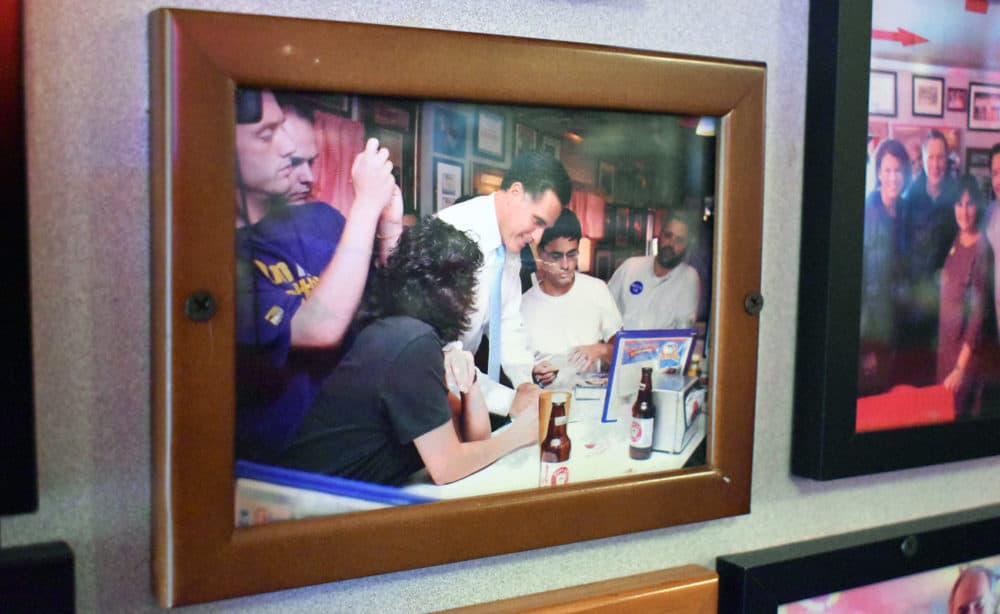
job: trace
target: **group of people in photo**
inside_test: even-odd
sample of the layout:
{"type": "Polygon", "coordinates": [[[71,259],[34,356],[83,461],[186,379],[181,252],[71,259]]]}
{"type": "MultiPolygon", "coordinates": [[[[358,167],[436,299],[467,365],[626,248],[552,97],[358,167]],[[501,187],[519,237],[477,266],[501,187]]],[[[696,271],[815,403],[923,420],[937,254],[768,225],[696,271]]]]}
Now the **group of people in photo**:
{"type": "Polygon", "coordinates": [[[998,320],[1000,301],[1000,264],[996,260],[1000,251],[1000,217],[995,196],[1000,190],[1000,142],[990,151],[992,202],[972,174],[955,178],[949,166],[949,144],[943,132],[932,129],[922,138],[920,164],[913,164],[902,142],[892,139],[881,142],[874,153],[875,189],[866,197],[864,215],[858,396],[885,393],[897,385],[942,386],[952,395],[955,418],[975,418],[1000,406],[1000,342],[998,320]]]}
{"type": "Polygon", "coordinates": [[[514,156],[498,190],[459,202],[423,220],[404,220],[402,197],[387,150],[371,137],[354,159],[349,174],[355,197],[347,212],[315,199],[313,165],[317,157],[312,112],[295,94],[240,88],[236,95],[237,391],[236,458],[396,486],[424,467],[435,484],[461,479],[514,450],[538,442],[538,405],[541,388],[552,384],[570,365],[581,372],[608,366],[615,335],[622,329],[688,328],[695,323],[701,285],[697,270],[684,262],[689,248],[697,243],[700,224],[681,211],[669,213],[657,235],[657,254],[627,259],[607,283],[579,271],[581,223],[568,207],[573,186],[565,167],[553,155],[530,151],[514,156]],[[537,254],[536,283],[523,293],[520,252],[531,244],[537,254]],[[484,343],[487,351],[477,367],[476,353],[484,343]]]}

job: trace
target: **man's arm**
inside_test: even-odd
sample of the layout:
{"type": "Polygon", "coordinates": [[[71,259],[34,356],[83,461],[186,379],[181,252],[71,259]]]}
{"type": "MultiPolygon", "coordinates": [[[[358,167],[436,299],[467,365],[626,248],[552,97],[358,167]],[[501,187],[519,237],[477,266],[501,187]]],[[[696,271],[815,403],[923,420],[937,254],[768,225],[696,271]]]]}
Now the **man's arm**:
{"type": "MultiPolygon", "coordinates": [[[[319,276],[319,280],[308,298],[293,315],[291,325],[291,343],[293,347],[329,347],[339,344],[357,309],[366,283],[372,255],[373,236],[384,209],[401,208],[401,194],[395,185],[387,150],[379,147],[377,139],[369,139],[363,152],[355,158],[352,168],[352,178],[356,196],[334,256],[319,276]]],[[[394,241],[398,236],[387,235],[385,241],[394,241]]],[[[387,232],[392,232],[390,220],[387,232]]]]}
{"type": "Polygon", "coordinates": [[[511,413],[518,416],[506,429],[493,435],[489,431],[486,407],[477,385],[473,385],[467,396],[466,410],[458,417],[462,432],[475,436],[471,439],[462,439],[450,421],[414,439],[414,444],[432,480],[437,484],[446,484],[467,476],[487,466],[515,449],[538,442],[538,426],[537,393],[535,397],[534,411],[527,411],[525,407],[516,412],[511,407],[511,413]],[[486,431],[482,426],[483,417],[486,421],[486,431]]]}

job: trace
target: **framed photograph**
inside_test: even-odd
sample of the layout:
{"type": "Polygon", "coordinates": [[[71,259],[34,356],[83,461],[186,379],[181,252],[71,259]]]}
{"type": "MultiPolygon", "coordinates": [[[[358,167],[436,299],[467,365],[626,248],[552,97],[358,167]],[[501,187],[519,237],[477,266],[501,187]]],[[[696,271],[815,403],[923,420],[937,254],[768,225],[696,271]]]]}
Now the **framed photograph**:
{"type": "Polygon", "coordinates": [[[528,151],[536,151],[536,141],[537,133],[535,129],[525,124],[517,123],[515,130],[515,155],[519,155],[528,151]]]}
{"type": "Polygon", "coordinates": [[[597,187],[605,194],[609,201],[613,201],[615,176],[615,166],[606,162],[599,162],[598,166],[597,181],[597,187]]]}
{"type": "Polygon", "coordinates": [[[1000,131],[1000,84],[974,83],[969,83],[968,118],[968,126],[969,130],[990,131],[1000,131]]]}
{"type": "Polygon", "coordinates": [[[435,153],[455,158],[460,158],[466,156],[467,146],[467,116],[459,111],[446,107],[436,108],[434,115],[433,140],[435,153]]]}
{"type": "Polygon", "coordinates": [[[411,129],[411,113],[408,109],[386,103],[381,102],[374,105],[371,111],[371,119],[375,124],[408,133],[411,129]]]}
{"type": "Polygon", "coordinates": [[[994,612],[998,604],[997,578],[1000,571],[1000,506],[995,505],[920,520],[762,550],[718,557],[716,567],[719,577],[719,611],[736,614],[789,614],[878,612],[886,614],[909,614],[915,612],[994,612]]]}
{"type": "MultiPolygon", "coordinates": [[[[863,277],[866,260],[870,271],[885,271],[873,264],[878,243],[866,234],[866,200],[882,196],[866,183],[866,176],[874,177],[875,156],[865,157],[869,112],[861,95],[870,79],[872,3],[811,1],[804,174],[810,179],[804,193],[808,206],[803,207],[797,356],[809,358],[797,361],[796,372],[792,471],[797,475],[824,480],[1000,454],[1000,422],[993,414],[997,403],[991,394],[982,395],[979,416],[956,420],[956,400],[937,377],[938,352],[945,349],[929,340],[938,327],[939,291],[921,282],[935,278],[934,261],[921,268],[926,274],[903,287],[908,296],[923,296],[918,318],[873,311],[873,306],[891,304],[875,300],[880,286],[877,276],[863,277]],[[878,331],[901,331],[891,342],[882,342],[874,333],[878,331]]],[[[919,155],[919,140],[912,154],[895,125],[891,133],[909,157],[919,155]]],[[[917,133],[925,135],[929,126],[921,126],[917,133]]],[[[934,254],[931,249],[908,253],[934,254]]]]}
{"type": "Polygon", "coordinates": [[[450,610],[448,614],[488,614],[536,611],[596,611],[697,612],[715,612],[717,607],[718,577],[714,572],[698,565],[687,565],[679,567],[581,585],[450,610]]]}
{"type": "Polygon", "coordinates": [[[353,104],[353,99],[350,95],[337,93],[328,93],[326,94],[313,94],[309,95],[310,101],[314,103],[317,108],[325,112],[335,114],[344,117],[351,117],[354,109],[353,104]]]}
{"type": "Polygon", "coordinates": [[[629,242],[631,246],[637,248],[643,253],[645,253],[646,243],[646,232],[647,220],[649,216],[649,209],[633,208],[630,210],[629,237],[629,242]]]}
{"type": "Polygon", "coordinates": [[[480,109],[476,115],[476,151],[477,155],[503,160],[505,156],[505,121],[503,115],[489,111],[480,109]]]}
{"type": "Polygon", "coordinates": [[[22,2],[14,1],[0,4],[0,92],[0,153],[6,162],[0,169],[0,177],[6,187],[5,206],[0,209],[0,234],[11,258],[7,276],[10,292],[21,298],[4,302],[0,312],[9,330],[4,334],[7,356],[4,379],[5,410],[0,413],[0,431],[5,442],[0,449],[0,516],[35,512],[38,506],[37,465],[34,426],[34,411],[30,300],[26,155],[23,93],[22,2]]]}
{"type": "Polygon", "coordinates": [[[912,80],[912,111],[914,116],[943,117],[944,113],[944,88],[945,82],[943,78],[913,75],[912,80]]]}
{"type": "Polygon", "coordinates": [[[434,162],[434,180],[435,210],[439,211],[452,205],[462,195],[463,189],[464,169],[462,164],[436,158],[434,162]]]}
{"type": "Polygon", "coordinates": [[[610,249],[599,249],[595,251],[595,258],[594,275],[600,279],[607,281],[609,280],[614,271],[613,266],[613,257],[610,249]]]}
{"type": "MultiPolygon", "coordinates": [[[[765,69],[762,64],[671,56],[667,54],[442,31],[160,8],[151,14],[152,322],[154,588],[161,605],[172,606],[427,566],[742,514],[749,511],[758,328],[757,314],[744,309],[746,295],[759,292],[762,200],[765,69]],[[424,101],[420,117],[411,117],[415,134],[428,134],[427,175],[437,170],[453,179],[468,167],[460,146],[465,118],[456,108],[516,103],[534,107],[602,109],[620,114],[720,117],[715,198],[724,215],[716,216],[713,244],[718,246],[712,272],[713,306],[709,327],[714,370],[705,394],[712,411],[703,463],[685,469],[653,470],[539,489],[537,447],[527,446],[528,486],[498,492],[493,484],[482,494],[408,505],[380,504],[341,513],[243,527],[237,508],[236,426],[243,387],[236,383],[238,296],[232,273],[247,262],[235,254],[236,237],[236,93],[269,86],[279,90],[341,92],[357,96],[387,96],[424,101]],[[350,51],[362,45],[371,51],[364,71],[356,71],[350,51]],[[604,85],[612,78],[630,95],[609,102],[604,85]],[[302,53],[291,56],[279,52],[287,40],[295,40],[302,53]],[[510,532],[511,517],[540,519],[510,532]],[[316,71],[302,57],[320,57],[327,70],[316,71]],[[675,506],[677,500],[698,501],[698,505],[675,506]],[[453,115],[438,123],[436,110],[453,115]]],[[[418,176],[423,211],[433,210],[434,176],[418,176]]],[[[360,488],[354,502],[374,489],[360,488]]]]}
{"type": "Polygon", "coordinates": [[[968,89],[964,88],[959,88],[947,87],[947,100],[946,107],[948,111],[965,112],[968,107],[968,89]]]}
{"type": "Polygon", "coordinates": [[[630,212],[628,207],[619,206],[614,207],[615,215],[615,224],[614,228],[615,244],[616,247],[628,247],[630,238],[630,212]]]}
{"type": "Polygon", "coordinates": [[[880,71],[873,70],[870,72],[868,113],[872,115],[895,117],[897,113],[897,73],[889,71],[880,71]]]}
{"type": "Polygon", "coordinates": [[[500,189],[504,176],[505,170],[494,166],[477,163],[473,163],[473,168],[472,185],[474,193],[478,195],[489,194],[500,189]]]}
{"type": "Polygon", "coordinates": [[[561,148],[561,138],[543,134],[539,150],[550,155],[560,160],[561,148]]]}

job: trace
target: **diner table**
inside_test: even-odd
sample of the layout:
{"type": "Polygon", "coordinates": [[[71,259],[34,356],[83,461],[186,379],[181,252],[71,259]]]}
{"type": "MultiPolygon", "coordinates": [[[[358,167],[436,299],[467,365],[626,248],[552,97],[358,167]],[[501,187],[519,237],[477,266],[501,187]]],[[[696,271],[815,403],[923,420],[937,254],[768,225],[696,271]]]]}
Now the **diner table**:
{"type": "MultiPolygon", "coordinates": [[[[540,461],[540,444],[535,444],[517,449],[481,470],[449,484],[433,484],[425,470],[417,471],[404,486],[394,487],[240,461],[236,464],[236,526],[248,526],[280,520],[287,520],[507,492],[539,487],[540,461]]],[[[605,410],[604,389],[578,388],[573,391],[569,404],[567,434],[572,443],[568,464],[570,485],[587,481],[669,471],[684,467],[706,437],[707,413],[699,409],[688,420],[680,419],[684,432],[683,445],[675,452],[661,451],[656,441],[650,458],[641,461],[629,457],[630,403],[624,399],[605,410]]]]}

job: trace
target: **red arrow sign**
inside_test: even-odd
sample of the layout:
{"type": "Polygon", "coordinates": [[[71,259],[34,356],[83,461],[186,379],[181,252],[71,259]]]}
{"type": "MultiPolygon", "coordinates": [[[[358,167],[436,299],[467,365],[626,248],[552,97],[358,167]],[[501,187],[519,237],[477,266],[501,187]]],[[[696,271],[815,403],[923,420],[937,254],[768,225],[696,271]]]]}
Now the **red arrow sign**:
{"type": "Polygon", "coordinates": [[[905,46],[909,46],[929,41],[927,39],[901,28],[897,28],[895,32],[887,30],[872,30],[872,38],[876,39],[894,41],[898,42],[905,46]]]}

